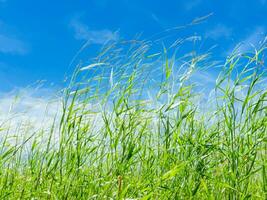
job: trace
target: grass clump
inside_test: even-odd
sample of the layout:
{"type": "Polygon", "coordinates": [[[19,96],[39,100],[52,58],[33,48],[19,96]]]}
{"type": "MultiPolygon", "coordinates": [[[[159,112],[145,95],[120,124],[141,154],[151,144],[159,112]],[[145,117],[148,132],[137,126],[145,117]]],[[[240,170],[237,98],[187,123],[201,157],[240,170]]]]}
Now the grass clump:
{"type": "Polygon", "coordinates": [[[64,90],[61,100],[62,108],[54,118],[51,126],[33,131],[26,129],[23,137],[10,137],[10,130],[14,136],[20,129],[1,128],[0,171],[0,199],[174,199],[267,199],[267,164],[266,160],[267,150],[267,113],[266,66],[264,62],[266,43],[253,53],[243,54],[235,52],[226,59],[219,76],[205,87],[199,85],[204,82],[203,74],[208,69],[221,65],[213,61],[210,52],[202,53],[191,52],[180,57],[176,49],[164,47],[163,50],[154,49],[151,42],[134,40],[136,41],[114,43],[104,46],[100,54],[84,68],[84,64],[79,66],[70,81],[70,85],[64,90]]]}

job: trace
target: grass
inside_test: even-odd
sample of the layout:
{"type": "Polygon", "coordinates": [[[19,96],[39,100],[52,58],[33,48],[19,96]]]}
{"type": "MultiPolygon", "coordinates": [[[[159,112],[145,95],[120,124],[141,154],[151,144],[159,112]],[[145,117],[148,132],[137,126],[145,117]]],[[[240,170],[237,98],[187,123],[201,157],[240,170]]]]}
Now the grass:
{"type": "Polygon", "coordinates": [[[164,47],[162,51],[154,48],[150,41],[135,41],[114,43],[105,45],[97,57],[86,66],[79,64],[67,87],[62,93],[61,100],[62,107],[54,118],[51,126],[33,131],[29,129],[12,129],[6,126],[1,127],[0,164],[0,199],[180,199],[267,199],[267,102],[266,66],[264,62],[266,50],[266,42],[252,53],[242,54],[235,50],[222,65],[213,61],[211,52],[200,54],[194,52],[178,57],[178,52],[172,48],[164,47]],[[221,72],[212,86],[212,90],[205,88],[198,79],[201,74],[216,66],[220,66],[221,72]],[[9,135],[21,135],[15,137],[9,135]]]}

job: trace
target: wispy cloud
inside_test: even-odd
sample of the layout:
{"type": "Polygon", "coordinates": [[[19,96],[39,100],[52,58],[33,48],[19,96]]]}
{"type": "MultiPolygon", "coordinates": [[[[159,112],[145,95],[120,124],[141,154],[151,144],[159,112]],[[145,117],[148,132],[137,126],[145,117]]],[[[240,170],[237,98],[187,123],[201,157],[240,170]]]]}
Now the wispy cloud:
{"type": "Polygon", "coordinates": [[[185,5],[184,3],[184,8],[188,11],[192,10],[193,9],[202,3],[202,0],[188,0],[190,1],[186,1],[185,5]]]}
{"type": "Polygon", "coordinates": [[[212,38],[210,39],[216,40],[222,38],[226,39],[230,37],[232,34],[232,29],[223,24],[219,24],[217,25],[211,29],[207,31],[205,35],[208,38],[212,38]]]}
{"type": "Polygon", "coordinates": [[[0,53],[7,53],[23,55],[27,53],[28,52],[28,48],[26,44],[22,41],[16,38],[7,36],[8,35],[0,34],[0,53]]]}
{"type": "Polygon", "coordinates": [[[167,29],[165,28],[169,26],[169,23],[163,19],[159,17],[159,16],[154,13],[151,13],[150,16],[151,19],[158,25],[163,29],[167,29]]]}
{"type": "Polygon", "coordinates": [[[92,44],[103,44],[107,42],[108,41],[115,41],[119,40],[119,35],[118,31],[112,31],[108,29],[97,30],[93,30],[91,29],[85,24],[76,19],[72,19],[70,23],[70,27],[73,28],[74,32],[75,35],[74,35],[77,40],[85,40],[92,44]]]}
{"type": "Polygon", "coordinates": [[[265,38],[266,40],[266,35],[267,33],[265,28],[263,27],[257,27],[254,31],[250,33],[247,37],[238,44],[239,45],[238,52],[240,53],[249,52],[247,51],[252,51],[256,48],[258,48],[265,38]]]}
{"type": "Polygon", "coordinates": [[[29,129],[30,134],[36,130],[42,129],[46,130],[50,128],[56,115],[60,113],[61,103],[60,99],[56,98],[52,98],[50,93],[50,97],[41,97],[37,94],[43,91],[42,90],[38,91],[34,89],[28,89],[24,88],[19,90],[19,91],[1,94],[0,105],[0,128],[9,130],[9,134],[19,134],[19,129],[29,129]]]}
{"type": "MultiPolygon", "coordinates": [[[[10,26],[5,23],[0,19],[0,53],[9,54],[24,55],[28,53],[29,51],[29,45],[24,41],[17,37],[17,32],[18,32],[15,27],[10,26]]],[[[3,0],[1,1],[4,2],[3,0]]]]}
{"type": "Polygon", "coordinates": [[[265,5],[267,2],[267,0],[259,0],[262,5],[265,5]]]}
{"type": "Polygon", "coordinates": [[[155,13],[152,13],[151,16],[152,19],[159,24],[163,24],[162,23],[161,21],[155,13]]]}

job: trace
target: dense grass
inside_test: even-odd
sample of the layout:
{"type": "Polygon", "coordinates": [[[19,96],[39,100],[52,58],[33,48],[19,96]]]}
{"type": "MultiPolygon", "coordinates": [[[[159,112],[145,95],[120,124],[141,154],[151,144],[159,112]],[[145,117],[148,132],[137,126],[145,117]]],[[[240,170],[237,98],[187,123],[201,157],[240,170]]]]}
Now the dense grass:
{"type": "Polygon", "coordinates": [[[62,108],[55,117],[53,126],[32,132],[26,129],[24,134],[20,129],[1,128],[0,163],[0,199],[167,199],[267,199],[267,157],[267,111],[266,66],[264,62],[266,43],[253,53],[243,54],[236,51],[222,64],[213,60],[210,52],[199,54],[192,52],[180,57],[174,47],[163,47],[163,51],[156,51],[150,41],[135,41],[114,43],[104,46],[99,55],[86,67],[79,65],[70,81],[70,85],[62,94],[62,108]],[[214,84],[199,85],[207,81],[203,78],[199,82],[199,76],[218,65],[221,71],[214,84]],[[22,137],[9,137],[17,134],[16,129],[22,137]]]}

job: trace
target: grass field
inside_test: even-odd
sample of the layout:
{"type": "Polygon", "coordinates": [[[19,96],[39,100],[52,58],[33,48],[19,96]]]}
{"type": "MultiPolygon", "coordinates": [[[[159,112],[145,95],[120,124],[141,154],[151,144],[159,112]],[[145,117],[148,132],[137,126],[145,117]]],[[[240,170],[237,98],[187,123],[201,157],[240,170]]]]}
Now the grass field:
{"type": "Polygon", "coordinates": [[[134,41],[114,43],[104,46],[98,56],[89,62],[78,66],[69,82],[69,86],[60,93],[60,106],[50,125],[38,129],[21,127],[11,127],[12,118],[1,125],[0,164],[0,199],[160,199],[267,199],[267,89],[265,56],[266,52],[266,42],[252,53],[241,53],[236,50],[222,62],[215,62],[212,52],[200,53],[192,52],[181,55],[174,50],[177,47],[154,49],[150,41],[134,41]],[[212,81],[207,81],[210,69],[220,70],[219,75],[212,81]]]}

